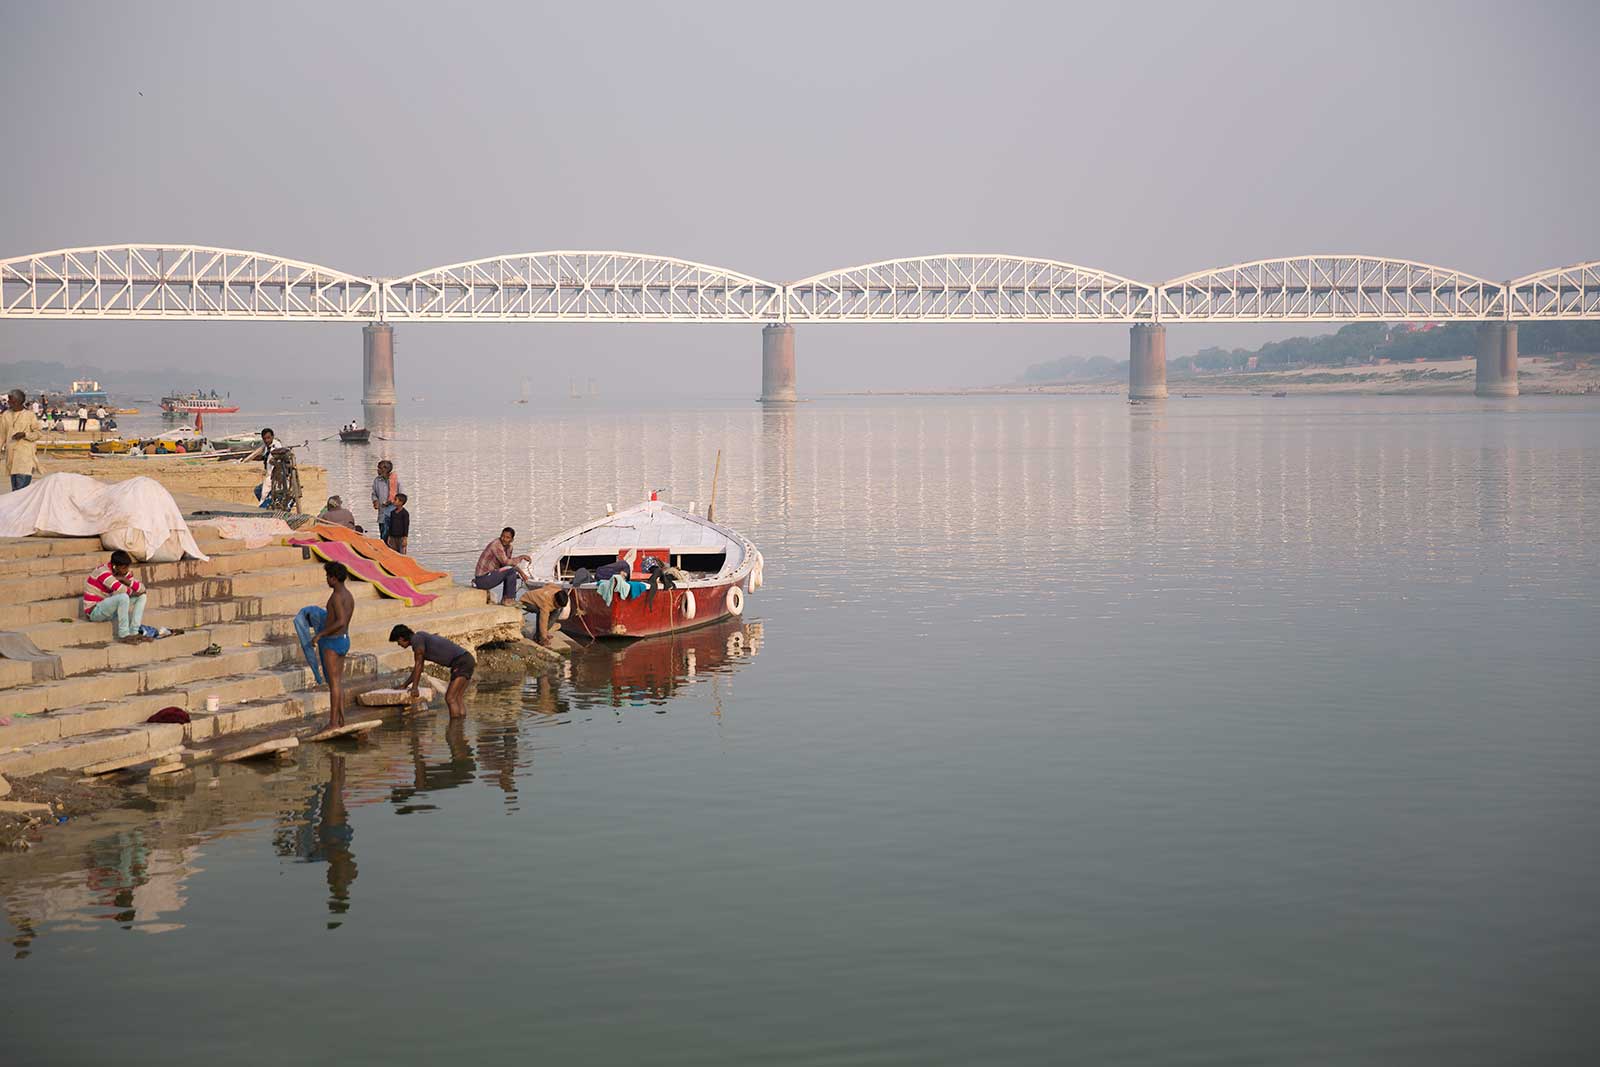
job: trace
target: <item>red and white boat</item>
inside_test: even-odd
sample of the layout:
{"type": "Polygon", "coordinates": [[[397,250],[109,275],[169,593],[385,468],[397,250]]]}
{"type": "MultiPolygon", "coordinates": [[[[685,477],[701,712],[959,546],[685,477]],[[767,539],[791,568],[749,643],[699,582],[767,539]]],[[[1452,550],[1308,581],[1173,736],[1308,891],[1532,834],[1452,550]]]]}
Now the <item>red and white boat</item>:
{"type": "Polygon", "coordinates": [[[239,411],[239,405],[232,405],[229,400],[212,391],[208,393],[193,392],[185,394],[170,393],[161,400],[160,406],[163,413],[171,415],[213,413],[218,414],[235,413],[239,411]]]}
{"type": "Polygon", "coordinates": [[[741,534],[706,518],[653,499],[572,529],[545,542],[532,555],[525,574],[536,582],[570,582],[578,570],[592,570],[628,558],[635,582],[648,581],[643,562],[650,556],[684,573],[675,588],[635,594],[605,596],[593,579],[574,588],[571,602],[561,616],[565,633],[595,637],[645,637],[712,623],[744,614],[747,596],[762,587],[764,565],[761,553],[741,534]]]}

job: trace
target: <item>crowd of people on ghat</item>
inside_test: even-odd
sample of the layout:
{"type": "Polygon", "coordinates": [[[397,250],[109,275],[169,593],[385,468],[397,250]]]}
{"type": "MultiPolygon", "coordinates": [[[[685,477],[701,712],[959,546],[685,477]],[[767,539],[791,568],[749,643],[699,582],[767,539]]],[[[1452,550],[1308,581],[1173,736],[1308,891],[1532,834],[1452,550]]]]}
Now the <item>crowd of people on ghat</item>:
{"type": "Polygon", "coordinates": [[[99,431],[117,429],[114,413],[101,403],[91,406],[86,403],[38,397],[29,402],[22,390],[12,390],[0,399],[0,414],[30,412],[43,432],[89,431],[89,421],[94,420],[99,431]]]}

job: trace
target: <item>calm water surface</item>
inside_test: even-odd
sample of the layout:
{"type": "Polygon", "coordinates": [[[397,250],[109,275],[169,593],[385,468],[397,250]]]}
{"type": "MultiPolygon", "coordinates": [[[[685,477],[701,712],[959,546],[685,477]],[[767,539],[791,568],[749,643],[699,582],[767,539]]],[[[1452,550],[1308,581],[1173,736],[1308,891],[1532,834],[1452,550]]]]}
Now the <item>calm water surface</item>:
{"type": "MultiPolygon", "coordinates": [[[[372,461],[391,455],[414,500],[413,549],[463,575],[494,530],[512,523],[524,545],[654,488],[704,508],[717,449],[723,450],[717,512],[765,550],[768,581],[742,622],[590,656],[548,676],[483,681],[464,727],[436,715],[383,729],[372,746],[306,750],[283,768],[207,767],[191,783],[151,788],[146,805],[58,827],[30,854],[0,859],[15,958],[1,965],[15,997],[0,1026],[8,1063],[324,1062],[624,1063],[1573,1064],[1600,1058],[1592,1001],[1600,983],[1596,598],[1600,591],[1600,406],[1583,401],[1366,398],[1173,400],[1162,410],[1105,398],[831,400],[773,413],[745,404],[670,412],[568,408],[474,417],[402,407],[385,443],[311,450],[362,513],[372,461]]],[[[325,408],[261,415],[290,439],[321,437],[349,414],[325,408]]]]}

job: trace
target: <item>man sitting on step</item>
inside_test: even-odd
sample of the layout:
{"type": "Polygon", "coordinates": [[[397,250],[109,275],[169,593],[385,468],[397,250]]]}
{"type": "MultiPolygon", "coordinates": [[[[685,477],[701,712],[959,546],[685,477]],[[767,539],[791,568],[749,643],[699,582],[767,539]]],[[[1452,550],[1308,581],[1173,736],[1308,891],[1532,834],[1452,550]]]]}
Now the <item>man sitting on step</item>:
{"type": "Polygon", "coordinates": [[[151,639],[141,633],[142,620],[147,602],[145,586],[131,576],[132,558],[126,551],[119,549],[111,553],[108,564],[95,571],[87,578],[82,601],[82,613],[88,620],[100,622],[115,620],[115,638],[128,643],[140,643],[151,639]]]}

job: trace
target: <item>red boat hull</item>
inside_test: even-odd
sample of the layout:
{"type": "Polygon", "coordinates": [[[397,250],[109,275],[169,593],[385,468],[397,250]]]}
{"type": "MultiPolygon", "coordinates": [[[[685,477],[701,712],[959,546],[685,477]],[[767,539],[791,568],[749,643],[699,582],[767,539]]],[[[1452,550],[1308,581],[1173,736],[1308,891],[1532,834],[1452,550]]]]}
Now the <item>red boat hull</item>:
{"type": "MultiPolygon", "coordinates": [[[[687,589],[659,590],[653,598],[646,592],[625,600],[614,598],[608,606],[594,588],[578,588],[568,616],[561,624],[564,632],[595,637],[647,637],[701,626],[734,617],[735,612],[731,609],[729,591],[738,587],[742,599],[748,595],[749,574],[739,580],[712,586],[697,586],[687,589]],[[694,603],[693,615],[689,616],[687,598],[692,595],[694,603]]],[[[743,614],[747,598],[737,614],[743,614]]]]}

